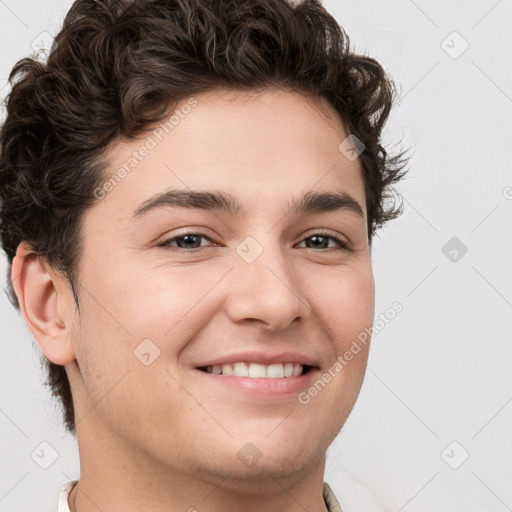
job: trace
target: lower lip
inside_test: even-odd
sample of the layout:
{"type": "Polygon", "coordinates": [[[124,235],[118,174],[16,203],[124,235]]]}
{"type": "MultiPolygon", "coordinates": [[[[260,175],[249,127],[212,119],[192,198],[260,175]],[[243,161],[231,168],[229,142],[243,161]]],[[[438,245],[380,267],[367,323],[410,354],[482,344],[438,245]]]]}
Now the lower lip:
{"type": "Polygon", "coordinates": [[[236,391],[240,391],[251,396],[274,397],[284,397],[297,394],[307,388],[316,375],[318,370],[310,368],[308,372],[300,376],[279,378],[259,378],[241,377],[230,375],[222,375],[205,372],[197,369],[195,370],[207,378],[210,383],[217,383],[230,389],[236,391]]]}

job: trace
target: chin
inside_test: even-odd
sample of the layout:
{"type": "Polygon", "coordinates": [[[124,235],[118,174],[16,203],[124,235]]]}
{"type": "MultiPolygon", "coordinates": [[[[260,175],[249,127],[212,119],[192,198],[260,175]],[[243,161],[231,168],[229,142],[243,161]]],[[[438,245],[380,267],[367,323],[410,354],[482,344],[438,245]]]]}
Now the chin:
{"type": "MultiPolygon", "coordinates": [[[[301,437],[295,441],[290,437],[285,441],[279,441],[275,443],[263,438],[260,444],[261,452],[254,459],[254,463],[243,468],[244,464],[238,464],[239,471],[248,478],[257,479],[285,479],[302,473],[309,467],[318,461],[319,457],[314,447],[301,437]],[[243,471],[240,471],[240,466],[242,466],[243,471]]],[[[238,459],[244,459],[238,455],[243,452],[243,447],[237,454],[238,459]]],[[[318,446],[316,450],[321,450],[318,446]]]]}
{"type": "MultiPolygon", "coordinates": [[[[205,460],[197,459],[193,471],[212,483],[218,484],[219,478],[226,479],[223,483],[223,487],[230,488],[232,482],[234,490],[240,490],[245,481],[250,486],[260,481],[262,494],[268,493],[268,485],[271,484],[273,488],[277,479],[284,480],[308,473],[321,463],[325,456],[320,447],[316,447],[301,439],[296,442],[280,442],[276,445],[263,436],[260,441],[254,435],[253,442],[249,441],[245,443],[235,442],[233,447],[226,446],[216,451],[215,455],[205,460]]],[[[252,491],[253,487],[248,487],[247,492],[252,491]]],[[[255,497],[257,494],[257,487],[254,487],[255,497]]]]}

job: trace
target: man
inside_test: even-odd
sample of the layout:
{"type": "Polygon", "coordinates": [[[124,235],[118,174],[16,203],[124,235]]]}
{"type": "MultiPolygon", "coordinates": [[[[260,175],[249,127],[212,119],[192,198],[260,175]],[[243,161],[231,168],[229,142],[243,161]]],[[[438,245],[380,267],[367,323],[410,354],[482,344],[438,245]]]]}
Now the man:
{"type": "Polygon", "coordinates": [[[292,3],[282,0],[78,0],[72,5],[46,63],[24,58],[13,68],[5,122],[2,128],[0,169],[2,245],[10,261],[13,299],[45,357],[52,392],[62,400],[66,429],[77,437],[80,456],[80,479],[63,485],[59,507],[72,512],[164,510],[331,511],[342,510],[324,477],[326,451],[344,424],[358,396],[366,368],[368,341],[348,360],[344,356],[357,338],[371,327],[374,314],[374,283],[370,257],[371,239],[378,228],[401,212],[384,201],[404,172],[404,154],[388,158],[379,138],[393,101],[393,84],[375,60],[351,53],[346,34],[316,0],[292,3]]]}

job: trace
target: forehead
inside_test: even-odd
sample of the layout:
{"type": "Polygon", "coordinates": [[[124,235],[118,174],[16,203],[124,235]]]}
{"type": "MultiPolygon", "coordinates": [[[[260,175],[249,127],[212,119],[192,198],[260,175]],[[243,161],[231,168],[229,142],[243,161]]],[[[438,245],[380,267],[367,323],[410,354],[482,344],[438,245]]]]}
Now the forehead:
{"type": "Polygon", "coordinates": [[[181,102],[169,116],[136,139],[119,141],[110,148],[108,157],[110,165],[104,177],[112,185],[98,206],[102,208],[115,207],[125,219],[130,218],[143,201],[160,191],[167,189],[194,190],[222,189],[238,199],[242,204],[274,205],[289,201],[290,197],[311,189],[345,191],[358,200],[364,210],[364,186],[359,159],[350,160],[338,148],[348,135],[338,115],[325,99],[308,98],[297,93],[275,90],[243,92],[226,89],[199,94],[181,102]]]}

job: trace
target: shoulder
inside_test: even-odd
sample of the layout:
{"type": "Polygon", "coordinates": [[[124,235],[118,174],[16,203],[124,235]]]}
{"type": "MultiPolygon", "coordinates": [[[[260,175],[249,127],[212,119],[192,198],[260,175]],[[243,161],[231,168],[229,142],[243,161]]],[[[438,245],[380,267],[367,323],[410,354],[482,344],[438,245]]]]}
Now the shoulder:
{"type": "Polygon", "coordinates": [[[385,509],[378,499],[374,491],[367,487],[354,476],[344,469],[337,465],[336,471],[328,478],[333,495],[335,495],[340,507],[338,510],[345,512],[385,512],[385,509]]]}

